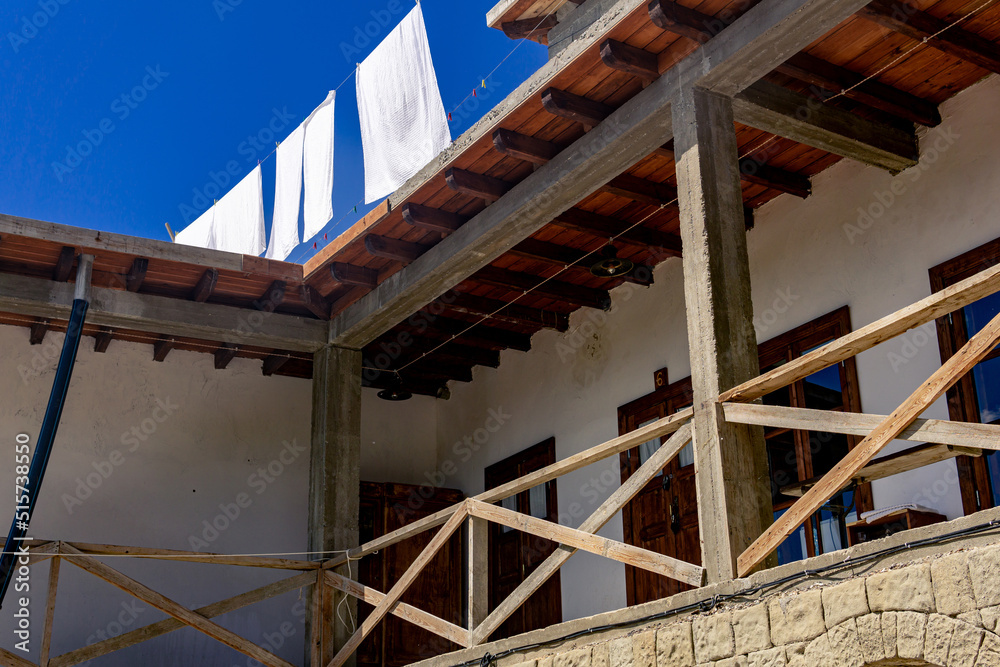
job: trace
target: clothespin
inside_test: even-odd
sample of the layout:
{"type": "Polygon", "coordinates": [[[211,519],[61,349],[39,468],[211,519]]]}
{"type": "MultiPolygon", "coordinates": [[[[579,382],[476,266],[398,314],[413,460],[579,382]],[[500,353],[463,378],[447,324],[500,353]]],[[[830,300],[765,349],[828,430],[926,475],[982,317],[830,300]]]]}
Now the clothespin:
{"type": "Polygon", "coordinates": [[[477,92],[475,88],[472,92],[473,97],[477,97],[477,92]]]}
{"type": "Polygon", "coordinates": [[[486,89],[485,79],[483,79],[482,82],[482,88],[486,89]]]}
{"type": "Polygon", "coordinates": [[[449,111],[448,116],[448,120],[451,121],[453,120],[451,111],[450,113],[449,111]]]}
{"type": "Polygon", "coordinates": [[[357,211],[357,206],[356,204],[353,208],[352,212],[356,213],[357,211]]]}
{"type": "Polygon", "coordinates": [[[323,238],[324,240],[328,240],[328,234],[326,233],[324,233],[323,238]]]}
{"type": "Polygon", "coordinates": [[[317,242],[314,242],[312,246],[314,250],[318,248],[317,242]]]}

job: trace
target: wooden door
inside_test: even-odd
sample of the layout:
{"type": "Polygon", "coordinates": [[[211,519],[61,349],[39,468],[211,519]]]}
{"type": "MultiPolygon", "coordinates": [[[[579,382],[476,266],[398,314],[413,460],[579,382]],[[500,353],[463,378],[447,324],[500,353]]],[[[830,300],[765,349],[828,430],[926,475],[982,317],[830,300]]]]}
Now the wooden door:
{"type": "MultiPolygon", "coordinates": [[[[489,530],[490,577],[489,582],[490,610],[494,609],[542,562],[558,547],[557,543],[491,523],[489,530]]],[[[537,591],[491,636],[491,641],[559,623],[562,619],[560,577],[558,571],[537,591]]],[[[486,489],[490,489],[523,476],[555,462],[555,440],[550,439],[486,468],[485,474],[486,489]]],[[[558,517],[555,482],[549,482],[502,501],[502,507],[557,523],[558,517]]]]}
{"type": "MultiPolygon", "coordinates": [[[[624,537],[626,542],[694,564],[700,564],[701,560],[692,447],[688,444],[623,510],[624,537]]],[[[690,379],[685,379],[619,408],[619,429],[622,434],[633,431],[649,423],[691,405],[690,379]]],[[[633,567],[626,567],[626,586],[628,605],[634,605],[665,597],[692,588],[688,585],[633,567]]],[[[663,444],[659,438],[621,454],[620,461],[623,483],[663,444]]]]}
{"type": "MultiPolygon", "coordinates": [[[[414,521],[460,502],[465,497],[460,491],[399,484],[362,484],[360,530],[362,542],[395,530],[414,521]]],[[[462,625],[462,538],[457,532],[432,560],[403,596],[402,600],[452,623],[462,625]]],[[[388,616],[360,646],[357,659],[358,665],[381,665],[399,667],[459,649],[457,645],[397,617],[388,616]]],[[[387,593],[436,533],[430,530],[362,559],[357,572],[360,582],[387,593]]],[[[372,611],[371,605],[359,602],[359,623],[372,611]]]]}

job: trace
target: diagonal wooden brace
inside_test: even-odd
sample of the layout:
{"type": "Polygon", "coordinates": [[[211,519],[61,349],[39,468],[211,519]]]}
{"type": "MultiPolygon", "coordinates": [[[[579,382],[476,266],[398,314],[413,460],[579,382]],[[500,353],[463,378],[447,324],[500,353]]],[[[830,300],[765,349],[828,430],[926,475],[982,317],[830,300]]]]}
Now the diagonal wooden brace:
{"type": "Polygon", "coordinates": [[[853,449],[811,488],[741,554],[737,561],[739,575],[743,576],[770,554],[809,517],[842,488],[889,443],[902,433],[935,401],[986,356],[990,353],[1000,339],[1000,315],[997,315],[911,395],[868,436],[853,449]]]}

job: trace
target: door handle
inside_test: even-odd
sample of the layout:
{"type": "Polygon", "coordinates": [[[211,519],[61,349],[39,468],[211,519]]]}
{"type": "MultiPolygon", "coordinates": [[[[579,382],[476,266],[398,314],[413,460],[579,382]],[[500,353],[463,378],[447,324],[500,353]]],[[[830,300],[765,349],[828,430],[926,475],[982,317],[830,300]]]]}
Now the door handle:
{"type": "Polygon", "coordinates": [[[679,514],[679,500],[678,496],[674,496],[670,506],[670,525],[671,529],[674,533],[678,533],[681,530],[679,514]]]}

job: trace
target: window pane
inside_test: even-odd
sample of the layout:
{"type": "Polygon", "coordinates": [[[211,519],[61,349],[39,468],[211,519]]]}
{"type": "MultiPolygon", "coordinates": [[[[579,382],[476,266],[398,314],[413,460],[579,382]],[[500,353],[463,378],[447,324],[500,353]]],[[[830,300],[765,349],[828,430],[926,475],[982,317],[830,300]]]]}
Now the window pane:
{"type": "MultiPolygon", "coordinates": [[[[517,495],[502,499],[500,503],[503,508],[513,511],[518,511],[517,504],[517,495]]],[[[501,525],[500,527],[501,533],[505,533],[514,530],[510,527],[501,525]]]]}
{"type": "Polygon", "coordinates": [[[776,504],[793,498],[780,494],[780,489],[799,480],[794,436],[792,431],[784,431],[776,435],[772,435],[766,439],[770,476],[771,474],[772,502],[776,504]]]}
{"type": "Polygon", "coordinates": [[[820,510],[820,523],[819,528],[821,549],[820,554],[847,548],[846,529],[846,523],[856,520],[856,512],[852,506],[853,492],[846,492],[833,497],[826,506],[828,508],[820,510]]]}
{"type": "MultiPolygon", "coordinates": [[[[972,371],[980,422],[985,423],[1000,423],[1000,358],[995,358],[979,363],[972,371]]],[[[1000,292],[979,300],[963,309],[967,333],[970,338],[982,329],[1000,310],[1000,292]]],[[[995,451],[984,455],[991,482],[994,505],[1000,505],[1000,455],[995,451]]]]}
{"type": "Polygon", "coordinates": [[[542,484],[529,489],[529,511],[532,516],[538,518],[548,518],[547,497],[546,490],[547,484],[542,484]]]}
{"type": "Polygon", "coordinates": [[[690,442],[679,452],[678,457],[679,465],[682,467],[693,465],[694,461],[693,446],[690,442]]]}
{"type": "Polygon", "coordinates": [[[843,407],[843,399],[839,365],[835,365],[811,375],[804,380],[805,402],[807,408],[824,410],[843,407]]]}
{"type": "MultiPolygon", "coordinates": [[[[784,564],[804,559],[807,554],[805,527],[801,526],[780,544],[776,552],[778,557],[779,564],[784,564]]],[[[775,512],[774,517],[776,521],[787,509],[775,512]]]]}
{"type": "MultiPolygon", "coordinates": [[[[661,445],[661,440],[657,438],[641,444],[638,449],[639,461],[640,465],[644,464],[659,448],[661,445]]],[[[637,429],[641,428],[656,421],[656,419],[651,419],[637,425],[637,429]]]]}
{"type": "Polygon", "coordinates": [[[827,472],[849,452],[847,436],[839,434],[809,431],[809,448],[811,457],[813,476],[821,476],[827,472]]]}

